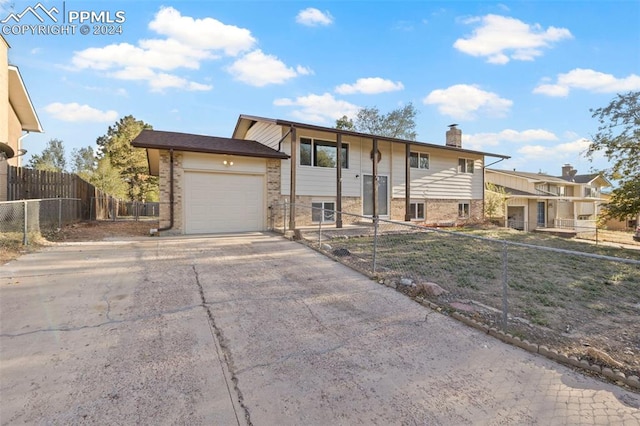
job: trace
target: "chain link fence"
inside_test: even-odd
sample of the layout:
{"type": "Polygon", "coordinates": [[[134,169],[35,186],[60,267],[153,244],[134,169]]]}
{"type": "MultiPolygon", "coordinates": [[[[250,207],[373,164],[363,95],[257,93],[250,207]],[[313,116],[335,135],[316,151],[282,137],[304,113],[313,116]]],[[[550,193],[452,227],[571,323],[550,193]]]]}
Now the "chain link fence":
{"type": "Polygon", "coordinates": [[[294,231],[288,230],[290,205],[278,204],[272,206],[272,230],[293,233],[294,237],[335,259],[413,297],[428,299],[440,306],[463,313],[491,326],[532,341],[578,342],[582,339],[600,339],[623,354],[628,354],[629,362],[636,365],[635,375],[640,374],[640,321],[640,251],[622,250],[538,234],[498,228],[465,230],[429,228],[416,223],[396,222],[297,204],[295,208],[296,218],[304,218],[294,231]],[[346,225],[338,229],[334,223],[339,216],[346,225]]]}
{"type": "Polygon", "coordinates": [[[82,220],[82,203],[80,199],[70,198],[57,198],[53,199],[46,199],[0,202],[0,232],[6,237],[20,238],[24,244],[28,244],[29,236],[50,232],[59,229],[68,224],[82,220]]]}

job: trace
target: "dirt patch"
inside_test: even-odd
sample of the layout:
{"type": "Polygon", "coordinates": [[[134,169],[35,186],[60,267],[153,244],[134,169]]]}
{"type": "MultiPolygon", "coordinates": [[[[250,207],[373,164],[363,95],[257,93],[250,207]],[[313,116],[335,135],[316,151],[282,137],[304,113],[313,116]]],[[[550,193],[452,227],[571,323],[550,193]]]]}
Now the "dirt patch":
{"type": "Polygon", "coordinates": [[[141,220],[143,221],[96,221],[82,222],[66,225],[62,229],[50,231],[43,234],[30,234],[27,239],[29,244],[23,245],[23,233],[0,233],[0,266],[19,257],[24,254],[36,251],[45,246],[61,242],[101,241],[109,238],[136,237],[149,236],[150,228],[158,228],[158,221],[141,220]]]}
{"type": "Polygon", "coordinates": [[[53,242],[69,242],[92,241],[100,241],[111,238],[124,237],[141,237],[150,235],[150,228],[158,228],[158,221],[99,221],[81,222],[65,226],[61,229],[44,235],[47,240],[53,242]]]}

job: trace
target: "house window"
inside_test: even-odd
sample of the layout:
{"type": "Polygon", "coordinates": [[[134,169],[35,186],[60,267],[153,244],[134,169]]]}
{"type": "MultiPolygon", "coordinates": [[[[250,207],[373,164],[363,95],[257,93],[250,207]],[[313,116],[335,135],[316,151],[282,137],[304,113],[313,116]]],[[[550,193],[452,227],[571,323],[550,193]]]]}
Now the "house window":
{"type": "Polygon", "coordinates": [[[462,219],[468,219],[470,216],[470,204],[467,202],[459,202],[458,207],[458,217],[462,219]]]}
{"type": "Polygon", "coordinates": [[[468,173],[473,174],[474,172],[474,160],[470,159],[459,158],[458,168],[458,172],[461,173],[468,173]]]}
{"type": "MultiPolygon", "coordinates": [[[[300,138],[300,165],[318,167],[335,168],[337,163],[337,146],[336,142],[318,140],[307,138],[300,138]]],[[[341,160],[343,169],[348,169],[348,144],[342,144],[342,156],[341,160]]]]}
{"type": "Polygon", "coordinates": [[[429,155],[425,153],[410,152],[410,167],[412,168],[425,169],[429,169],[429,155]]]}
{"type": "Polygon", "coordinates": [[[335,202],[312,202],[312,222],[318,223],[321,222],[335,222],[335,202]]]}
{"type": "Polygon", "coordinates": [[[425,204],[423,203],[410,203],[410,219],[415,220],[423,220],[425,217],[425,204]]]}
{"type": "Polygon", "coordinates": [[[585,187],[585,197],[597,197],[597,191],[595,188],[591,187],[585,187]]]}

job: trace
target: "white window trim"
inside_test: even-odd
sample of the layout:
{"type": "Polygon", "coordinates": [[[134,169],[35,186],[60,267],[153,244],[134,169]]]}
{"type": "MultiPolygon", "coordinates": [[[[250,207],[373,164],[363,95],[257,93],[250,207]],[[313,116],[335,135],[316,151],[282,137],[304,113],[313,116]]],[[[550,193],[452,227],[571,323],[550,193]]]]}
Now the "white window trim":
{"type": "Polygon", "coordinates": [[[475,160],[470,158],[460,157],[458,159],[458,163],[457,167],[458,173],[470,174],[474,174],[476,169],[475,164],[475,160]],[[460,165],[460,160],[464,160],[465,162],[465,167],[463,171],[460,165]],[[469,170],[469,166],[468,165],[470,162],[472,165],[473,171],[471,172],[467,171],[469,170]]]}
{"type": "Polygon", "coordinates": [[[312,218],[312,223],[320,223],[320,221],[313,220],[313,215],[317,210],[313,204],[322,204],[322,209],[330,210],[333,212],[329,212],[322,210],[320,211],[321,217],[321,222],[324,223],[335,223],[335,209],[336,203],[332,200],[313,200],[312,203],[312,218]],[[332,214],[334,217],[330,220],[326,220],[326,213],[332,214]],[[326,207],[326,204],[331,204],[334,205],[330,208],[326,207]]]}
{"type": "Polygon", "coordinates": [[[426,203],[423,201],[415,201],[411,200],[410,202],[410,206],[413,205],[415,209],[411,209],[414,216],[411,220],[414,221],[421,221],[425,220],[426,214],[426,203]],[[423,206],[422,210],[423,214],[420,218],[418,215],[418,205],[422,205],[423,206]]]}
{"type": "Polygon", "coordinates": [[[410,154],[417,154],[418,158],[418,163],[417,167],[409,166],[413,169],[422,170],[428,170],[430,167],[430,155],[427,153],[415,151],[411,151],[410,154]],[[427,161],[427,167],[421,167],[421,157],[426,157],[427,161]]]}
{"type": "MultiPolygon", "coordinates": [[[[458,218],[461,219],[469,219],[471,216],[471,205],[470,201],[458,201],[458,218]],[[460,214],[461,208],[464,205],[468,206],[467,207],[467,215],[465,216],[460,214]]],[[[464,206],[462,210],[464,211],[464,206]]]]}

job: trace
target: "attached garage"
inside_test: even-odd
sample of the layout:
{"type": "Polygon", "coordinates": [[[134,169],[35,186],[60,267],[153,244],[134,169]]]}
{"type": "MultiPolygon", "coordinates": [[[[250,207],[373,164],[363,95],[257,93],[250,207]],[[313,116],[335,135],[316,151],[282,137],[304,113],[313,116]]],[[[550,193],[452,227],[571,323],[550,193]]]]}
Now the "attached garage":
{"type": "Polygon", "coordinates": [[[135,147],[146,148],[150,173],[160,177],[160,232],[187,234],[200,234],[257,231],[266,230],[268,221],[268,200],[278,198],[280,191],[280,161],[290,156],[255,141],[223,138],[162,131],[145,130],[131,143],[135,147]]]}
{"type": "Polygon", "coordinates": [[[185,172],[184,189],[185,233],[190,234],[253,231],[260,231],[265,229],[265,176],[261,175],[190,172],[185,172]]]}

